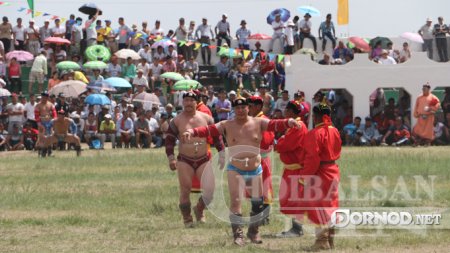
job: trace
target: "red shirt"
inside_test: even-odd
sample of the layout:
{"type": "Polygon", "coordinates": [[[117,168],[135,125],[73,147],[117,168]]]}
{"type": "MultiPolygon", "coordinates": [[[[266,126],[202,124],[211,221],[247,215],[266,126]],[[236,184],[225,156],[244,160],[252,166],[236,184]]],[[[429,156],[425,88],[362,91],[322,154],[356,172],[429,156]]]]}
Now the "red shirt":
{"type": "Polygon", "coordinates": [[[307,126],[299,119],[297,120],[301,126],[301,129],[291,128],[286,131],[286,134],[279,138],[277,145],[275,147],[276,151],[280,154],[280,160],[285,164],[298,164],[303,165],[304,159],[304,147],[305,149],[304,141],[305,137],[308,132],[307,126]]]}
{"type": "Polygon", "coordinates": [[[9,67],[9,77],[12,78],[16,77],[20,77],[20,72],[21,68],[20,64],[16,64],[18,63],[14,64],[10,64],[9,67]]]}

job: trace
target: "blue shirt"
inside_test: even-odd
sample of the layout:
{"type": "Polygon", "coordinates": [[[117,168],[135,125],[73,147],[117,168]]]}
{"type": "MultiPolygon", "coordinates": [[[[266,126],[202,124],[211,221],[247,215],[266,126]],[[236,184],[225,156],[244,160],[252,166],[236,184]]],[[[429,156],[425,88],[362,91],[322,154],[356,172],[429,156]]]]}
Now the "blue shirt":
{"type": "Polygon", "coordinates": [[[333,28],[334,28],[334,26],[333,22],[330,22],[330,24],[328,27],[325,20],[324,22],[321,23],[320,28],[321,29],[323,34],[330,33],[331,33],[333,28]]]}

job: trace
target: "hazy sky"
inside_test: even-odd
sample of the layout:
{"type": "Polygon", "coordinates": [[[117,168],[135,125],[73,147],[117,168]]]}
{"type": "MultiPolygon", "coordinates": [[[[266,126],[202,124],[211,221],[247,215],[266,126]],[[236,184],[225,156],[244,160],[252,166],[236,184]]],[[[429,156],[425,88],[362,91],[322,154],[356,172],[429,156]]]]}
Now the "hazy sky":
{"type": "MultiPolygon", "coordinates": [[[[353,36],[373,37],[380,35],[394,37],[406,31],[416,31],[424,24],[427,17],[437,20],[438,16],[442,15],[450,20],[450,1],[442,0],[349,0],[350,10],[350,26],[337,26],[336,16],[337,10],[337,0],[310,0],[306,1],[294,0],[91,0],[103,10],[104,15],[100,19],[107,18],[113,20],[113,27],[117,27],[117,18],[123,16],[129,26],[134,23],[140,25],[143,20],[149,21],[149,27],[152,28],[156,19],[161,20],[162,27],[166,32],[170,29],[175,29],[181,16],[188,21],[195,20],[198,25],[203,17],[207,18],[214,27],[220,19],[223,12],[228,14],[233,35],[242,19],[246,19],[248,28],[254,33],[260,32],[268,34],[272,33],[271,27],[264,21],[271,10],[282,7],[290,10],[292,19],[295,15],[300,15],[297,11],[297,6],[310,5],[322,11],[322,17],[312,17],[314,33],[316,34],[319,25],[327,13],[332,13],[337,30],[336,32],[338,36],[349,34],[353,36]]],[[[63,17],[67,17],[71,14],[80,15],[84,20],[88,17],[78,11],[78,7],[89,1],[57,0],[35,0],[35,7],[36,11],[46,12],[63,17]]],[[[17,17],[23,17],[26,23],[30,16],[23,12],[16,12],[22,6],[27,7],[27,0],[11,0],[11,6],[0,6],[0,16],[7,15],[14,24],[17,17]]],[[[36,17],[37,25],[42,25],[44,17],[36,17]]]]}

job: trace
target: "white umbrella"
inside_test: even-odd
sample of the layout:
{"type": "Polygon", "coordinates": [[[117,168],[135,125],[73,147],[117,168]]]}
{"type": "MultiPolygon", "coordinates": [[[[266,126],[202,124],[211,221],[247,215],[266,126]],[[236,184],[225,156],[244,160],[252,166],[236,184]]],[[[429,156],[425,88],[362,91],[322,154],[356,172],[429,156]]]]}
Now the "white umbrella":
{"type": "Polygon", "coordinates": [[[0,88],[0,97],[7,97],[11,96],[11,94],[9,90],[2,88],[0,88]]]}
{"type": "Polygon", "coordinates": [[[76,98],[81,94],[86,91],[86,84],[80,81],[70,80],[69,81],[65,81],[58,84],[52,88],[49,92],[52,95],[56,95],[56,97],[59,93],[63,93],[68,97],[76,98]]]}
{"type": "Polygon", "coordinates": [[[126,58],[130,57],[134,60],[140,60],[141,58],[138,53],[137,54],[134,50],[128,49],[122,49],[118,51],[114,54],[119,58],[124,59],[128,59],[126,58]]]}
{"type": "Polygon", "coordinates": [[[133,102],[138,102],[143,103],[143,107],[146,111],[147,110],[151,109],[153,105],[160,105],[160,101],[158,97],[155,94],[151,93],[143,92],[134,97],[132,101],[133,102]]]}

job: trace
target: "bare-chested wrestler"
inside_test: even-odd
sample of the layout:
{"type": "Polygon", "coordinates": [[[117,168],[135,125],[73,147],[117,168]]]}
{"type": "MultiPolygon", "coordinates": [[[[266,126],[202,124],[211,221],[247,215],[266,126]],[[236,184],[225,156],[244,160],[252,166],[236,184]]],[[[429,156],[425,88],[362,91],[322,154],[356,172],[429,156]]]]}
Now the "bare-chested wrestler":
{"type": "MultiPolygon", "coordinates": [[[[208,115],[202,112],[196,111],[197,103],[197,95],[193,92],[188,92],[183,95],[183,112],[175,117],[169,124],[168,134],[166,138],[166,153],[169,160],[169,165],[171,170],[177,170],[180,187],[180,192],[179,207],[182,214],[185,227],[193,227],[193,219],[191,215],[191,210],[190,195],[192,184],[192,179],[194,175],[201,179],[205,171],[201,185],[203,194],[199,199],[197,204],[193,209],[195,215],[198,222],[205,222],[204,210],[207,206],[212,201],[214,189],[214,179],[210,166],[206,166],[211,158],[209,146],[205,137],[201,138],[194,138],[185,142],[180,142],[178,158],[174,156],[174,149],[176,142],[176,138],[180,139],[180,135],[188,129],[207,125],[214,124],[214,120],[208,115]]],[[[222,169],[224,162],[224,157],[222,151],[224,147],[221,137],[217,136],[214,140],[214,145],[220,153],[220,157],[219,161],[222,169]]]]}
{"type": "Polygon", "coordinates": [[[228,185],[231,203],[230,210],[231,211],[230,218],[234,239],[234,243],[240,246],[245,245],[242,227],[244,223],[242,217],[241,200],[244,199],[243,192],[244,186],[248,183],[247,191],[251,192],[251,203],[252,207],[249,227],[247,235],[252,243],[260,244],[262,242],[259,232],[259,226],[267,214],[264,210],[263,202],[262,175],[261,157],[259,150],[263,131],[270,131],[283,132],[288,128],[301,126],[294,119],[276,120],[272,120],[261,118],[255,118],[248,116],[249,110],[247,101],[243,98],[238,98],[233,103],[235,114],[235,118],[231,120],[222,121],[216,124],[189,129],[183,133],[182,138],[186,141],[192,141],[192,138],[212,136],[214,137],[224,134],[229,148],[229,163],[227,167],[228,179],[228,185]],[[243,150],[243,146],[250,148],[243,150]]]}
{"type": "Polygon", "coordinates": [[[55,107],[49,100],[49,95],[46,91],[41,94],[41,99],[40,103],[36,104],[35,109],[35,119],[38,125],[38,132],[39,130],[38,138],[36,143],[36,147],[38,151],[38,156],[46,157],[47,151],[51,153],[51,149],[49,150],[46,149],[46,140],[51,134],[51,120],[56,118],[56,111],[55,107]]]}
{"type": "Polygon", "coordinates": [[[81,150],[80,141],[79,137],[75,134],[77,131],[77,127],[73,120],[65,116],[65,110],[61,110],[57,112],[57,118],[51,121],[53,132],[51,136],[47,138],[47,150],[51,149],[53,144],[60,142],[65,142],[68,144],[74,144],[77,156],[81,156],[81,150]]]}

